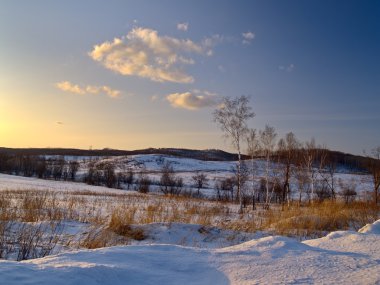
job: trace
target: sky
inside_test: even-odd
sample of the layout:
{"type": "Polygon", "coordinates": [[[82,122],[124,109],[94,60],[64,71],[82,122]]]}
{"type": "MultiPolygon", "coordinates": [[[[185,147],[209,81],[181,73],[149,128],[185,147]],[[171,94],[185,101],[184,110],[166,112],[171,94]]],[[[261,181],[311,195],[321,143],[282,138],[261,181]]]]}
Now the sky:
{"type": "Polygon", "coordinates": [[[317,143],[335,150],[358,154],[380,145],[380,1],[320,1],[272,0],[252,1],[170,0],[150,1],[82,0],[54,1],[0,0],[0,147],[70,147],[86,149],[114,148],[131,150],[152,147],[170,147],[204,149],[216,148],[232,151],[230,145],[212,119],[212,113],[223,97],[249,96],[255,116],[249,123],[249,127],[260,130],[268,124],[276,128],[279,138],[292,131],[300,141],[307,141],[314,137],[317,143]]]}

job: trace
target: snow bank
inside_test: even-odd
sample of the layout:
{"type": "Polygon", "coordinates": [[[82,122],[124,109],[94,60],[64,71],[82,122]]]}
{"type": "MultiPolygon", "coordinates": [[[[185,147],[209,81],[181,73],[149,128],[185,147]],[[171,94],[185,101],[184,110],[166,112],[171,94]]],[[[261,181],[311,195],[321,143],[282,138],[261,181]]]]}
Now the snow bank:
{"type": "Polygon", "coordinates": [[[81,284],[102,284],[106,285],[133,284],[229,284],[225,275],[216,269],[214,265],[209,263],[209,252],[185,247],[164,245],[157,245],[153,246],[133,246],[108,248],[75,252],[20,263],[12,262],[0,262],[0,284],[81,284]]]}
{"type": "Polygon", "coordinates": [[[375,234],[380,235],[380,220],[379,220],[372,224],[368,224],[359,230],[360,233],[375,234]]]}
{"type": "Polygon", "coordinates": [[[252,239],[261,237],[264,234],[260,232],[254,233],[249,233],[229,230],[225,230],[214,227],[194,224],[174,223],[149,223],[151,224],[138,225],[138,228],[143,229],[143,230],[147,237],[145,240],[132,242],[137,245],[152,244],[166,244],[188,246],[200,248],[220,248],[234,245],[242,243],[252,239]]]}
{"type": "Polygon", "coordinates": [[[380,247],[379,220],[372,225],[368,225],[358,232],[342,231],[332,233],[323,238],[301,242],[289,238],[277,236],[261,238],[233,246],[219,249],[203,249],[171,245],[137,245],[78,251],[39,259],[22,262],[0,261],[0,284],[116,284],[266,284],[270,283],[283,284],[308,284],[312,283],[327,284],[380,284],[380,247]]]}

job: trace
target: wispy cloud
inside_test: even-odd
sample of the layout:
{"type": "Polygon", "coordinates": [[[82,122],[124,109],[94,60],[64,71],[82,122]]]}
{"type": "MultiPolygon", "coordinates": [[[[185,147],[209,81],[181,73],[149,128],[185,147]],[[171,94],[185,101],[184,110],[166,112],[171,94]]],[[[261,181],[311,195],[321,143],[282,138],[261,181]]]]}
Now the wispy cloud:
{"type": "Polygon", "coordinates": [[[68,92],[78,94],[84,94],[86,93],[84,89],[83,89],[78,85],[70,83],[72,82],[66,81],[61,81],[63,82],[56,83],[56,87],[66,92],[68,92]]]}
{"type": "Polygon", "coordinates": [[[56,83],[56,87],[63,91],[82,95],[87,94],[99,94],[103,93],[112,98],[116,98],[120,96],[121,92],[118,90],[113,89],[108,86],[105,85],[101,86],[96,86],[92,85],[82,86],[82,87],[76,84],[74,84],[68,81],[64,81],[56,83]]]}
{"type": "Polygon", "coordinates": [[[208,107],[212,107],[218,105],[217,95],[213,93],[206,91],[194,90],[190,92],[180,93],[176,93],[170,94],[166,96],[166,100],[175,108],[181,108],[189,110],[197,110],[201,108],[208,107]]]}
{"type": "Polygon", "coordinates": [[[153,102],[158,100],[159,98],[159,97],[156,93],[154,96],[153,94],[150,98],[151,101],[153,102]]]}
{"type": "Polygon", "coordinates": [[[189,23],[185,22],[187,23],[178,23],[177,25],[177,29],[181,31],[187,31],[189,26],[189,23]]]}
{"type": "Polygon", "coordinates": [[[253,40],[255,38],[255,34],[249,31],[248,32],[242,33],[243,40],[242,41],[243,44],[250,44],[253,40]]]}
{"type": "Polygon", "coordinates": [[[222,65],[218,65],[218,67],[217,67],[219,71],[223,73],[226,72],[226,68],[222,65]]]}
{"type": "Polygon", "coordinates": [[[290,64],[286,66],[281,65],[277,68],[281,71],[291,72],[295,69],[295,65],[291,63],[292,64],[290,64]]]}
{"type": "Polygon", "coordinates": [[[136,27],[131,30],[126,36],[119,38],[115,38],[112,42],[107,41],[98,45],[95,45],[89,55],[92,59],[99,62],[107,68],[123,75],[133,75],[160,82],[192,83],[195,80],[183,70],[184,66],[196,63],[191,56],[192,54],[203,55],[212,55],[212,48],[214,41],[205,40],[200,43],[196,43],[189,39],[180,39],[172,37],[159,35],[156,30],[146,28],[136,27]]]}

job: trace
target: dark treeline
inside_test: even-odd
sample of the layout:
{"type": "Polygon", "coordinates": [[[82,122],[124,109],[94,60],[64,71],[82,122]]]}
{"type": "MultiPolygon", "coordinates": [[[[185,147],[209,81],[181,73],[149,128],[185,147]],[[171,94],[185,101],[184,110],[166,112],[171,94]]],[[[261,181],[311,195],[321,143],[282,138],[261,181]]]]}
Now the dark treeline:
{"type": "Polygon", "coordinates": [[[50,148],[6,148],[0,147],[0,154],[15,155],[44,156],[120,156],[128,155],[149,154],[154,154],[171,155],[179,157],[192,158],[200,160],[219,161],[232,161],[237,160],[237,155],[220,150],[215,149],[201,150],[174,148],[152,148],[128,151],[105,148],[100,150],[84,150],[80,149],[50,148]]]}
{"type": "Polygon", "coordinates": [[[95,165],[95,162],[90,162],[88,171],[84,176],[78,179],[77,174],[81,164],[75,160],[65,160],[65,156],[56,156],[47,158],[43,156],[23,154],[17,154],[13,155],[0,153],[0,173],[22,176],[29,177],[35,177],[43,179],[48,179],[70,181],[83,181],[90,185],[105,186],[112,188],[120,188],[121,183],[125,183],[129,186],[131,183],[131,174],[115,173],[114,165],[110,163],[99,163],[95,165]]]}
{"type": "Polygon", "coordinates": [[[36,177],[44,179],[65,180],[70,180],[74,181],[76,177],[80,164],[76,161],[66,161],[63,156],[54,157],[50,158],[46,158],[42,156],[19,154],[13,154],[15,155],[0,153],[0,171],[1,173],[31,177],[36,177]]]}
{"type": "MultiPolygon", "coordinates": [[[[199,159],[199,160],[220,161],[236,161],[238,155],[215,149],[203,150],[184,149],[176,148],[150,148],[146,149],[129,151],[110,149],[107,148],[99,150],[66,149],[64,148],[6,148],[0,147],[0,155],[17,156],[17,155],[28,156],[91,156],[95,157],[100,156],[118,156],[144,154],[154,154],[171,155],[179,157],[199,159]]],[[[327,150],[338,166],[344,167],[348,170],[362,172],[366,172],[367,158],[363,156],[354,155],[336,151],[327,150]]],[[[242,159],[249,159],[248,155],[242,155],[242,159]]]]}

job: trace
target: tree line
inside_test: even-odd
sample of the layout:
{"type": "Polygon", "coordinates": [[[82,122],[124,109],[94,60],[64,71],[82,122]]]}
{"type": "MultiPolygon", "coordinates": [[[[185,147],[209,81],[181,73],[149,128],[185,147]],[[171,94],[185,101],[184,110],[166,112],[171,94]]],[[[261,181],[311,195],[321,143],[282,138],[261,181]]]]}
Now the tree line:
{"type": "MultiPolygon", "coordinates": [[[[329,199],[336,199],[337,194],[336,190],[338,182],[343,190],[342,194],[347,202],[355,198],[356,192],[352,184],[336,179],[336,174],[338,163],[337,156],[324,146],[318,146],[314,139],[304,143],[300,142],[292,132],[287,133],[284,137],[279,138],[274,127],[266,125],[264,129],[258,131],[248,126],[249,121],[255,116],[247,96],[241,96],[234,98],[224,97],[222,103],[214,110],[213,118],[238,154],[238,161],[236,167],[236,175],[217,184],[218,195],[229,197],[221,194],[227,189],[233,199],[233,190],[236,188],[235,198],[239,203],[241,212],[249,196],[254,208],[256,202],[263,202],[266,208],[274,201],[278,201],[284,205],[291,202],[291,186],[295,184],[299,194],[299,204],[302,200],[305,193],[309,201],[329,199]],[[261,157],[264,162],[263,173],[259,186],[255,185],[255,178],[258,168],[254,158],[261,157]],[[247,165],[242,156],[244,145],[246,148],[246,152],[251,159],[251,164],[247,165]],[[249,187],[247,184],[249,175],[252,183],[249,187]]],[[[372,177],[373,185],[373,202],[378,205],[380,180],[380,147],[376,148],[363,158],[361,167],[365,168],[372,177]]]]}
{"type": "Polygon", "coordinates": [[[76,161],[66,161],[63,156],[47,158],[42,156],[19,154],[8,154],[0,153],[0,172],[7,174],[18,175],[28,177],[36,177],[44,179],[65,180],[75,181],[80,164],[76,161]]]}

